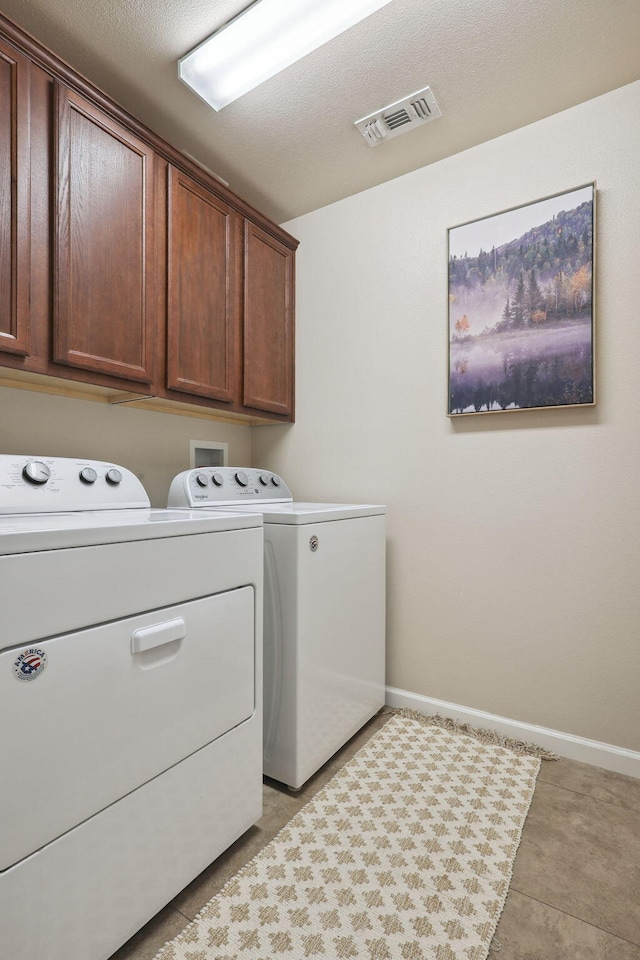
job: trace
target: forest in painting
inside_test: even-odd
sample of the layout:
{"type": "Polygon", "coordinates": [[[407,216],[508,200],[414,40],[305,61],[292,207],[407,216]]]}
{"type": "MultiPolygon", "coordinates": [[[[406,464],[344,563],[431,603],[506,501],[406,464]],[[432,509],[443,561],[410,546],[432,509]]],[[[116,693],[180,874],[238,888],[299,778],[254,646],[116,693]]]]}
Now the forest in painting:
{"type": "Polygon", "coordinates": [[[588,403],[593,403],[592,275],[593,263],[593,198],[554,214],[548,221],[527,230],[517,238],[479,252],[473,256],[449,254],[449,321],[450,379],[449,414],[456,414],[588,403]]]}

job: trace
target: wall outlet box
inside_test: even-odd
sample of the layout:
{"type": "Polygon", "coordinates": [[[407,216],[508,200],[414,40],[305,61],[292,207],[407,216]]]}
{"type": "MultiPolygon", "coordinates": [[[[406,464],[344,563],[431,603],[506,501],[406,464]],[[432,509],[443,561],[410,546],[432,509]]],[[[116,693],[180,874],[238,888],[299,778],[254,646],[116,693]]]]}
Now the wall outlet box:
{"type": "Polygon", "coordinates": [[[217,466],[228,466],[228,446],[227,442],[211,441],[190,440],[190,468],[217,466]]]}

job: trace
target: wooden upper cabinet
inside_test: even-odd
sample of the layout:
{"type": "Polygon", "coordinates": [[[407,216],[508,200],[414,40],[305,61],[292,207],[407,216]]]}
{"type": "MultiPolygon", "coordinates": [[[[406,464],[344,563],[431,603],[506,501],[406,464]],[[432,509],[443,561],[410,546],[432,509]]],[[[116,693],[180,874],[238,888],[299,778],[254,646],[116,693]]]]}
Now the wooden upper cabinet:
{"type": "Polygon", "coordinates": [[[29,61],[9,44],[0,39],[0,350],[25,356],[29,353],[29,275],[30,253],[30,182],[29,61]]]}
{"type": "Polygon", "coordinates": [[[237,399],[239,375],[239,346],[241,295],[241,267],[242,221],[239,215],[215,195],[175,168],[169,167],[168,230],[168,292],[167,387],[190,394],[231,403],[237,399]]]}
{"type": "Polygon", "coordinates": [[[124,127],[76,93],[57,82],[56,91],[55,279],[53,360],[79,368],[146,384],[153,380],[153,364],[157,274],[153,233],[153,151],[124,127]]]}
{"type": "Polygon", "coordinates": [[[245,223],[244,272],[244,339],[243,402],[244,406],[293,418],[294,390],[294,251],[248,220],[245,223]]]}
{"type": "Polygon", "coordinates": [[[154,396],[160,406],[172,401],[246,420],[293,421],[294,411],[294,257],[298,242],[144,125],[0,13],[0,367],[18,371],[15,380],[46,376],[84,383],[141,397],[154,396]]]}

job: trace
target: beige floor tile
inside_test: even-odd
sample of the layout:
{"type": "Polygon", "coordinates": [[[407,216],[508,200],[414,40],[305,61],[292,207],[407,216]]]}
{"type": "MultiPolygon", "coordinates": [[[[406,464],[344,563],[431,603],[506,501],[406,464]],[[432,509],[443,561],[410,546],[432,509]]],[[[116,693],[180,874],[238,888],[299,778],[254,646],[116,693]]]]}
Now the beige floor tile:
{"type": "Polygon", "coordinates": [[[500,944],[501,950],[495,953],[496,960],[503,957],[507,960],[640,960],[640,947],[611,935],[589,924],[515,892],[512,890],[509,895],[494,938],[494,949],[500,944]]]}
{"type": "Polygon", "coordinates": [[[263,790],[263,818],[281,817],[283,825],[295,815],[308,798],[301,793],[291,792],[288,788],[273,781],[266,781],[263,790]]]}
{"type": "Polygon", "coordinates": [[[538,781],[553,784],[602,800],[621,805],[640,812],[640,779],[627,776],[579,762],[565,759],[542,763],[538,781]]]}
{"type": "Polygon", "coordinates": [[[640,813],[544,782],[538,782],[524,830],[513,873],[512,889],[640,946],[640,813]]]}
{"type": "Polygon", "coordinates": [[[168,905],[115,953],[109,960],[152,960],[164,944],[177,936],[189,922],[187,918],[168,905]]]}

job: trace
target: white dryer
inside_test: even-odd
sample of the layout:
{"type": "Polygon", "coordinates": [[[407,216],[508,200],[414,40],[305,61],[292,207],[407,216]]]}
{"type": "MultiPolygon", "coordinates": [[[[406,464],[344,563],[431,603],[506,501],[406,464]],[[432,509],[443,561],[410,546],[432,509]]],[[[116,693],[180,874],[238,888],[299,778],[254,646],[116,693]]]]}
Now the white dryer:
{"type": "Polygon", "coordinates": [[[264,521],[265,557],[264,660],[264,774],[297,790],[385,704],[385,507],[380,505],[295,502],[283,479],[266,470],[215,467],[187,470],[173,479],[168,500],[169,508],[219,508],[241,512],[261,511],[264,521]]]}
{"type": "Polygon", "coordinates": [[[261,515],[153,510],[138,478],[122,467],[96,461],[0,455],[0,650],[0,936],[2,955],[13,960],[104,960],[260,817],[262,806],[262,520],[261,515]]]}

